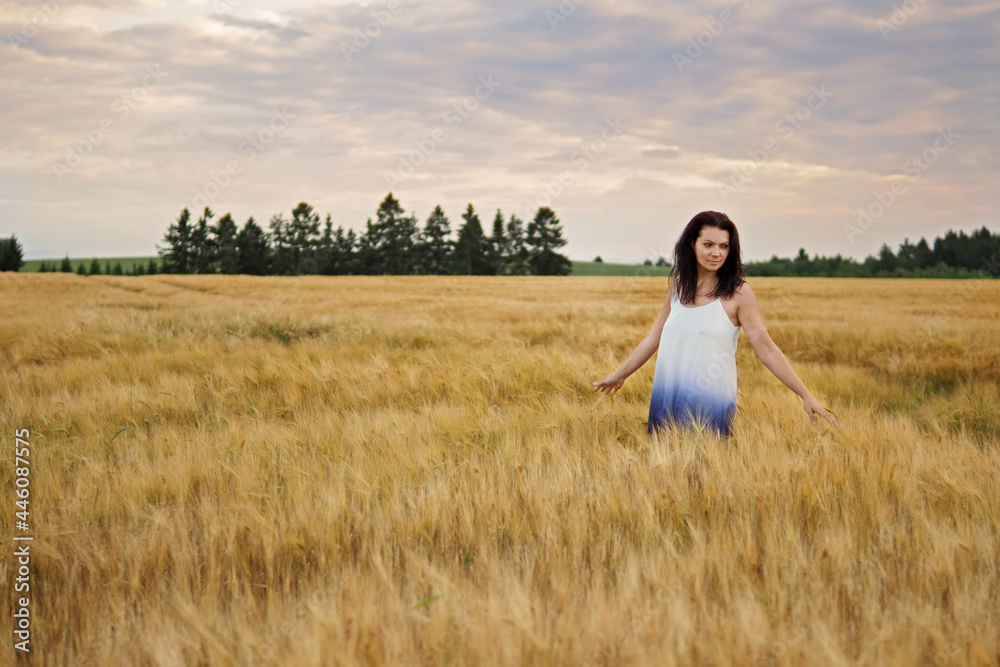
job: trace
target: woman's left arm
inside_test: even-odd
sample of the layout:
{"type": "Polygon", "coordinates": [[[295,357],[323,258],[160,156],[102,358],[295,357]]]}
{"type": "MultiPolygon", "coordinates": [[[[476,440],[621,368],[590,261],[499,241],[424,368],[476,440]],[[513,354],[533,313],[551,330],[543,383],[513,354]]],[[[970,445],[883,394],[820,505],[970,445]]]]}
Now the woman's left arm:
{"type": "Polygon", "coordinates": [[[750,342],[761,361],[773,374],[794,392],[803,399],[803,405],[813,424],[817,424],[817,415],[823,417],[838,427],[837,419],[819,403],[796,374],[788,360],[771,338],[764,323],[759,302],[749,285],[744,283],[737,293],[738,319],[750,342]]]}

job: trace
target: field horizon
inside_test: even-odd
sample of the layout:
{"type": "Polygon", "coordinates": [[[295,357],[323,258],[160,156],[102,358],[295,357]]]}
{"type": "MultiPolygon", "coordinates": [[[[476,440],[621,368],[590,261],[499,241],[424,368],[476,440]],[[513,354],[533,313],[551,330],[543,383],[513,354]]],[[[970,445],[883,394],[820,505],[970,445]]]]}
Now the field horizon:
{"type": "MultiPolygon", "coordinates": [[[[733,438],[676,430],[652,438],[645,432],[654,357],[613,398],[594,393],[590,384],[614,370],[649,330],[666,294],[667,281],[639,277],[311,276],[93,276],[0,272],[4,425],[31,431],[32,663],[51,665],[689,665],[996,665],[1000,660],[1000,486],[1000,282],[921,279],[750,278],[772,337],[811,391],[838,416],[841,428],[810,424],[799,399],[763,367],[742,331],[737,354],[739,390],[733,438]]],[[[3,529],[13,536],[15,468],[11,454],[1,464],[3,529]]],[[[13,558],[2,560],[3,579],[14,580],[13,558]]],[[[10,604],[0,606],[4,627],[13,621],[10,604]]]]}
{"type": "MultiPolygon", "coordinates": [[[[571,260],[572,266],[572,276],[608,276],[663,277],[668,274],[670,268],[645,265],[641,263],[631,264],[623,263],[584,261],[571,260]]],[[[136,264],[146,266],[151,259],[161,262],[162,258],[158,256],[96,258],[103,267],[109,264],[121,262],[124,270],[128,271],[136,264]]],[[[28,273],[37,272],[42,262],[54,263],[60,263],[62,258],[55,259],[41,259],[25,260],[22,272],[28,273]]],[[[69,258],[74,272],[82,263],[88,270],[93,259],[69,258]]]]}

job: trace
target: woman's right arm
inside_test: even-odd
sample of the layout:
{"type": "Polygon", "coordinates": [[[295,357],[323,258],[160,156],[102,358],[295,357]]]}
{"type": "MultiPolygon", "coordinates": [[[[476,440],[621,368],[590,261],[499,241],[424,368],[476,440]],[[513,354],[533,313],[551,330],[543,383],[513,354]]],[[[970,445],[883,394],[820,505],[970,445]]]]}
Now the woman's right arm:
{"type": "Polygon", "coordinates": [[[663,327],[669,315],[673,286],[671,285],[667,298],[649,334],[640,341],[628,358],[617,370],[600,381],[594,383],[594,389],[613,396],[623,386],[624,380],[645,364],[658,349],[663,327]]]}

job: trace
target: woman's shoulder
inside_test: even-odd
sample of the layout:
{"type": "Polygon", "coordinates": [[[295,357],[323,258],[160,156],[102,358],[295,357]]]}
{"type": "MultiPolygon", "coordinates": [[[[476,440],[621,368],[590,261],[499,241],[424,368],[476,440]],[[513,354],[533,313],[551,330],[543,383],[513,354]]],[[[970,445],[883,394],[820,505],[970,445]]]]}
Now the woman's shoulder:
{"type": "Polygon", "coordinates": [[[737,305],[746,303],[748,299],[754,298],[753,291],[748,283],[744,281],[734,288],[733,292],[727,296],[720,297],[724,303],[737,305]]]}
{"type": "Polygon", "coordinates": [[[757,298],[750,284],[745,281],[738,286],[736,288],[730,300],[738,306],[748,306],[757,302],[757,298]]]}
{"type": "Polygon", "coordinates": [[[752,288],[748,282],[742,281],[736,288],[733,294],[733,299],[739,299],[754,298],[755,296],[752,288]]]}

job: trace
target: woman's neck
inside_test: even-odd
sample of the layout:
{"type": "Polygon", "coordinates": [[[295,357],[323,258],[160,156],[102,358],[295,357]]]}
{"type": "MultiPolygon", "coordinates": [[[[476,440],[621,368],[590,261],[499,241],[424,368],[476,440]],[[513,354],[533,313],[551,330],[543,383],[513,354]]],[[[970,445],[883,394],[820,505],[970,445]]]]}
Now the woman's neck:
{"type": "Polygon", "coordinates": [[[718,279],[717,272],[713,272],[706,274],[699,274],[696,283],[696,291],[698,294],[709,293],[714,290],[718,283],[718,279]]]}

